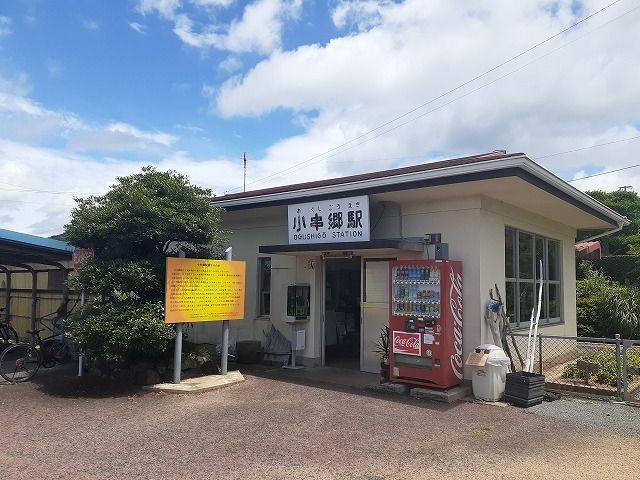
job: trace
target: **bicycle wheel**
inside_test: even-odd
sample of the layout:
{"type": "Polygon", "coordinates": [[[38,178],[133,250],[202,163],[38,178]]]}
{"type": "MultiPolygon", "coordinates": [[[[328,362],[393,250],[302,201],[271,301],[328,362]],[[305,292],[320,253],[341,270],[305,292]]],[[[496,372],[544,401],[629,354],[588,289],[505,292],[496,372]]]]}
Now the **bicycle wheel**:
{"type": "Polygon", "coordinates": [[[29,344],[16,344],[4,350],[0,356],[0,375],[9,382],[14,383],[29,381],[37,372],[41,363],[40,351],[29,344]]]}
{"type": "Polygon", "coordinates": [[[10,346],[19,343],[18,333],[9,325],[4,325],[0,327],[0,351],[1,351],[10,346]]]}

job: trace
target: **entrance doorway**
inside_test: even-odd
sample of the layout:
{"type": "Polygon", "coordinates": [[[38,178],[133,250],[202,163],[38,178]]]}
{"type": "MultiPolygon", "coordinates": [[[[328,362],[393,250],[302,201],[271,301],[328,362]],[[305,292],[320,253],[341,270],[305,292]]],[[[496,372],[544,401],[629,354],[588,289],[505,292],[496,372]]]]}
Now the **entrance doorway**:
{"type": "Polygon", "coordinates": [[[350,258],[325,258],[325,299],[324,312],[325,326],[324,331],[325,365],[329,366],[349,368],[360,370],[361,300],[361,260],[359,256],[350,258]]]}

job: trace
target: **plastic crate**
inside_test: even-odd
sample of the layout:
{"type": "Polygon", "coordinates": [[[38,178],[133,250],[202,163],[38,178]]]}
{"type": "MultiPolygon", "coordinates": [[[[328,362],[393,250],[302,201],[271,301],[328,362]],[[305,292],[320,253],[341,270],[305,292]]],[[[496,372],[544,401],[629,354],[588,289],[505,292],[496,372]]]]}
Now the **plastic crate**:
{"type": "Polygon", "coordinates": [[[544,396],[545,376],[527,372],[515,372],[506,374],[506,382],[504,396],[505,400],[518,406],[527,407],[541,403],[544,396]]]}

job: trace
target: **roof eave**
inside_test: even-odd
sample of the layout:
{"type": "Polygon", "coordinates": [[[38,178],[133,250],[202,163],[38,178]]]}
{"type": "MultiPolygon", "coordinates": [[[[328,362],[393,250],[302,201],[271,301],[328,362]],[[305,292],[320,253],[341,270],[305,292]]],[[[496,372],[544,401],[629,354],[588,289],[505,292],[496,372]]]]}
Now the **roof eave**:
{"type": "Polygon", "coordinates": [[[295,190],[236,198],[227,200],[214,198],[212,202],[221,208],[244,205],[261,204],[270,202],[299,199],[309,196],[344,193],[357,189],[368,188],[401,183],[405,181],[416,181],[427,179],[441,178],[459,174],[474,173],[494,169],[494,170],[510,168],[521,164],[521,158],[527,158],[523,155],[514,157],[489,160],[477,163],[445,167],[433,170],[429,170],[400,174],[384,177],[367,179],[331,185],[306,188],[295,190]]]}
{"type": "Polygon", "coordinates": [[[623,227],[631,224],[631,221],[626,217],[616,212],[587,194],[578,189],[527,157],[523,155],[521,167],[525,170],[577,200],[583,203],[613,220],[618,227],[623,227]]]}
{"type": "Polygon", "coordinates": [[[416,181],[443,178],[456,175],[471,174],[490,171],[496,171],[513,168],[519,168],[557,189],[566,195],[598,212],[611,220],[611,224],[620,227],[625,226],[631,223],[627,218],[617,213],[583,192],[574,187],[522,154],[506,158],[490,159],[482,162],[445,167],[437,169],[406,173],[383,177],[367,179],[337,184],[313,187],[281,192],[263,194],[225,200],[219,200],[213,199],[213,203],[222,208],[261,206],[277,202],[281,203],[286,200],[298,200],[313,196],[333,194],[346,194],[358,189],[364,189],[416,181]]]}

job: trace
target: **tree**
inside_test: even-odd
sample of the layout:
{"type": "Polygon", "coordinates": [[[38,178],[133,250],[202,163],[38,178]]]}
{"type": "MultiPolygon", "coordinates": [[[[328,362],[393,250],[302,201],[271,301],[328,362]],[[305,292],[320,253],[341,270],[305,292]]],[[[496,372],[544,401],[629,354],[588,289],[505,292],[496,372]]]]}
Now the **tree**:
{"type": "Polygon", "coordinates": [[[591,196],[605,205],[628,218],[632,223],[625,227],[618,233],[604,237],[600,239],[605,253],[609,255],[636,254],[640,254],[640,211],[640,198],[636,192],[620,190],[615,192],[594,191],[586,192],[591,196]]]}
{"type": "Polygon", "coordinates": [[[180,250],[188,257],[209,258],[221,258],[226,235],[220,229],[220,209],[212,205],[210,190],[193,186],[187,177],[174,171],[158,172],[152,167],[144,167],[141,173],[117,178],[117,182],[105,195],[79,199],[64,233],[65,239],[75,246],[94,249],[94,256],[70,280],[70,287],[87,292],[91,300],[82,312],[70,317],[66,325],[67,332],[86,357],[114,367],[127,363],[153,359],[165,354],[174,338],[173,328],[163,322],[165,260],[167,256],[177,256],[180,250]]]}

